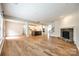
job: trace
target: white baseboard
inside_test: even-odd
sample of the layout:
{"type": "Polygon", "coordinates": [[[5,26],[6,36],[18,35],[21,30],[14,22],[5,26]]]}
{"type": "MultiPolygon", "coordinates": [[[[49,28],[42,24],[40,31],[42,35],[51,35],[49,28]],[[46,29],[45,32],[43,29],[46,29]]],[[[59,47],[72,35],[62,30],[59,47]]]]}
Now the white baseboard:
{"type": "Polygon", "coordinates": [[[3,47],[4,41],[4,40],[2,40],[0,46],[0,55],[3,47]]]}

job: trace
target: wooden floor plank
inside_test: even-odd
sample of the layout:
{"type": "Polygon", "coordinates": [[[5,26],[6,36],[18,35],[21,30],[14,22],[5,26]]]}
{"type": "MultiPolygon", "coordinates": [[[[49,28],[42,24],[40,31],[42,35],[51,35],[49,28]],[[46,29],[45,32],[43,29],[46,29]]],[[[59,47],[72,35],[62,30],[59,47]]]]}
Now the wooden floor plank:
{"type": "Polygon", "coordinates": [[[28,38],[24,36],[24,38],[22,35],[22,38],[14,39],[7,39],[9,40],[6,39],[4,43],[3,49],[2,50],[2,54],[0,55],[7,56],[57,56],[55,55],[60,56],[69,56],[76,55],[74,56],[78,55],[78,51],[75,45],[71,43],[66,42],[63,40],[59,38],[55,37],[50,37],[49,39],[45,36],[34,36],[28,37],[28,38]]]}

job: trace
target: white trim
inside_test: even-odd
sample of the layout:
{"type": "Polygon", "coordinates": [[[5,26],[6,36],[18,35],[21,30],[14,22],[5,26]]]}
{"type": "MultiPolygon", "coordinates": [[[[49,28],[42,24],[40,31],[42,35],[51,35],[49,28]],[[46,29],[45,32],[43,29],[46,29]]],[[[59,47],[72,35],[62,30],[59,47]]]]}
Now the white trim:
{"type": "Polygon", "coordinates": [[[3,47],[4,41],[4,40],[5,39],[1,40],[0,47],[0,55],[3,47]]]}

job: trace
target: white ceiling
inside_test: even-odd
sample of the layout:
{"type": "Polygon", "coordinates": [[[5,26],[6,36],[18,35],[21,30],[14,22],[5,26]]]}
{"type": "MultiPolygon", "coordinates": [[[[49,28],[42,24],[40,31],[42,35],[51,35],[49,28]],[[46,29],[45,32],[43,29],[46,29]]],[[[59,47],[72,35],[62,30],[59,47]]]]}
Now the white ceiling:
{"type": "Polygon", "coordinates": [[[40,21],[42,23],[46,23],[46,24],[51,22],[56,19],[57,19],[61,16],[65,16],[65,15],[73,13],[78,11],[79,9],[79,4],[75,3],[77,4],[73,4],[69,3],[71,4],[67,3],[28,3],[24,4],[20,3],[13,3],[15,4],[11,3],[6,3],[8,4],[3,4],[3,6],[4,14],[7,15],[16,17],[23,18],[27,20],[34,21],[40,21]]]}

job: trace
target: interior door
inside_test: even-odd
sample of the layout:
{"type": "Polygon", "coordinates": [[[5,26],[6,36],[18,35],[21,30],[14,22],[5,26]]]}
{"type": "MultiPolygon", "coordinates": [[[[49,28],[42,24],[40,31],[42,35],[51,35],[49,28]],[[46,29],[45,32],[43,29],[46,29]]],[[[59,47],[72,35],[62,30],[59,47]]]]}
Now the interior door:
{"type": "Polygon", "coordinates": [[[1,8],[1,3],[0,6],[0,54],[3,46],[4,40],[4,29],[3,31],[4,27],[3,24],[4,20],[3,22],[3,16],[1,8]]]}
{"type": "Polygon", "coordinates": [[[3,18],[1,12],[0,15],[0,45],[3,39],[3,18]]]}

